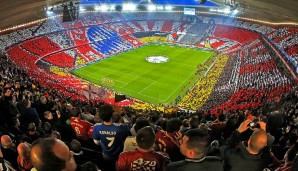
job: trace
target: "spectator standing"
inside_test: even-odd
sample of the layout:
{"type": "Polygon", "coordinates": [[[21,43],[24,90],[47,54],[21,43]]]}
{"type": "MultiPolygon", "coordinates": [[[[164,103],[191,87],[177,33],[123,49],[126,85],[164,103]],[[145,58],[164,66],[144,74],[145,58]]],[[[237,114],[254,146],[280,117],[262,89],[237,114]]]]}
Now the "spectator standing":
{"type": "Polygon", "coordinates": [[[93,132],[93,139],[95,143],[101,146],[103,159],[108,163],[110,163],[105,166],[109,167],[110,166],[111,167],[107,169],[114,169],[115,162],[117,161],[119,155],[123,150],[124,142],[129,133],[130,129],[128,125],[124,124],[114,124],[112,121],[113,110],[112,106],[111,106],[107,104],[100,106],[99,110],[101,119],[103,120],[103,123],[101,123],[94,125],[93,132]]]}
{"type": "Polygon", "coordinates": [[[40,120],[39,116],[36,110],[36,109],[31,107],[31,103],[29,99],[26,99],[25,101],[26,107],[25,111],[20,118],[21,119],[20,121],[24,128],[27,128],[30,122],[31,123],[35,123],[35,125],[38,125],[39,124],[39,120],[40,120]]]}
{"type": "Polygon", "coordinates": [[[70,118],[70,120],[71,126],[76,135],[76,136],[79,140],[86,141],[86,143],[89,139],[88,134],[89,127],[93,125],[89,122],[82,119],[81,118],[81,113],[80,109],[75,107],[75,108],[72,109],[72,113],[71,111],[73,117],[70,118]]]}
{"type": "Polygon", "coordinates": [[[166,131],[160,132],[162,133],[157,133],[156,140],[156,144],[159,150],[168,154],[172,162],[177,161],[184,159],[184,157],[181,153],[179,148],[180,146],[179,141],[182,137],[182,133],[181,132],[182,128],[182,124],[181,120],[174,118],[175,119],[170,119],[167,123],[166,131]]]}
{"type": "MultiPolygon", "coordinates": [[[[132,151],[136,149],[137,148],[136,137],[137,136],[131,136],[127,137],[124,143],[124,147],[123,151],[132,151]]],[[[133,127],[134,131],[137,133],[140,129],[146,126],[150,126],[150,124],[148,120],[142,117],[138,117],[136,123],[133,127]]]]}
{"type": "Polygon", "coordinates": [[[0,125],[9,128],[9,126],[13,124],[13,118],[15,117],[19,117],[19,115],[20,115],[18,110],[12,103],[12,92],[10,88],[11,87],[5,87],[4,90],[4,94],[0,99],[0,125]]]}
{"type": "Polygon", "coordinates": [[[266,124],[262,122],[258,122],[260,125],[261,129],[255,130],[249,139],[247,144],[243,142],[242,144],[238,145],[240,141],[240,134],[248,129],[250,124],[251,120],[248,119],[240,124],[239,128],[235,131],[232,134],[227,141],[227,146],[222,146],[221,151],[224,161],[224,170],[227,171],[262,171],[269,166],[268,165],[272,163],[272,160],[268,148],[266,147],[267,143],[266,124]]]}
{"type": "Polygon", "coordinates": [[[31,143],[41,137],[42,137],[41,135],[37,130],[35,123],[30,123],[28,126],[28,130],[26,134],[31,140],[30,143],[31,143]]]}
{"type": "Polygon", "coordinates": [[[155,134],[153,130],[150,126],[146,126],[138,131],[136,137],[137,146],[138,146],[136,150],[121,153],[118,160],[116,164],[116,170],[119,171],[123,171],[144,170],[153,170],[162,171],[170,161],[168,156],[165,154],[159,152],[155,152],[154,150],[155,134]]]}
{"type": "Polygon", "coordinates": [[[93,116],[90,112],[90,107],[89,106],[85,106],[84,108],[84,112],[82,117],[83,117],[84,120],[86,120],[91,123],[94,123],[94,114],[93,116]]]}
{"type": "Polygon", "coordinates": [[[36,107],[37,111],[37,113],[39,114],[39,118],[43,121],[41,122],[45,122],[43,114],[47,111],[51,111],[51,108],[49,104],[48,105],[48,101],[46,97],[47,96],[41,96],[40,99],[40,103],[38,103],[36,107]]]}
{"type": "Polygon", "coordinates": [[[217,119],[217,120],[213,122],[209,125],[211,137],[212,140],[219,140],[217,141],[221,140],[221,135],[226,125],[225,118],[224,114],[220,114],[217,119]]]}

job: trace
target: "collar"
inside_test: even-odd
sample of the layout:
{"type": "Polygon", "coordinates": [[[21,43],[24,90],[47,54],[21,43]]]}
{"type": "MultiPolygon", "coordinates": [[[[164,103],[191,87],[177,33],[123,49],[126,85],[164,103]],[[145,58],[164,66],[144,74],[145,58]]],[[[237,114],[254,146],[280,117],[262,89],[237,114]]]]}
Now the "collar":
{"type": "Polygon", "coordinates": [[[83,151],[78,152],[80,153],[74,153],[74,155],[82,155],[83,153],[83,151]]]}
{"type": "Polygon", "coordinates": [[[206,157],[205,155],[204,157],[199,159],[194,159],[196,158],[192,159],[186,158],[185,161],[193,162],[198,163],[203,161],[207,158],[206,157]]]}

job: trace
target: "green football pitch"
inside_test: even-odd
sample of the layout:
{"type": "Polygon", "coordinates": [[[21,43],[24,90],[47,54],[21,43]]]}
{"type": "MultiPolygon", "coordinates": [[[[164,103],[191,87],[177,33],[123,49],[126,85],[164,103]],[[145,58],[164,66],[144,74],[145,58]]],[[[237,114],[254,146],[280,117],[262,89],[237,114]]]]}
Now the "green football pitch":
{"type": "Polygon", "coordinates": [[[119,93],[127,94],[129,96],[148,102],[155,104],[165,104],[174,102],[177,97],[184,95],[187,90],[203,75],[205,71],[198,74],[196,74],[197,66],[204,63],[209,58],[213,57],[214,52],[201,50],[197,49],[177,46],[156,44],[152,44],[140,47],[97,62],[75,70],[72,73],[78,76],[93,83],[107,87],[119,93]],[[169,61],[164,63],[151,63],[146,61],[146,58],[151,56],[164,56],[168,57],[169,61]]]}

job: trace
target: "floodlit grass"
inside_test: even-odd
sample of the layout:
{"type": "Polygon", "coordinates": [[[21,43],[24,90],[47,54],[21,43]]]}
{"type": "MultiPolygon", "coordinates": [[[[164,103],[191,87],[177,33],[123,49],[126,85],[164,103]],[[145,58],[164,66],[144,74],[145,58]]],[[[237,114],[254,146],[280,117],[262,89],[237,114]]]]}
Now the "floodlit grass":
{"type": "Polygon", "coordinates": [[[144,46],[92,64],[74,71],[72,72],[76,75],[91,82],[113,89],[117,92],[126,94],[135,98],[155,104],[165,104],[174,102],[177,97],[185,95],[185,93],[204,73],[196,74],[197,66],[204,63],[209,58],[213,56],[213,52],[190,48],[167,45],[155,44],[144,46]],[[150,63],[146,61],[146,57],[153,56],[157,56],[159,55],[167,56],[169,58],[169,62],[165,63],[150,63]]]}

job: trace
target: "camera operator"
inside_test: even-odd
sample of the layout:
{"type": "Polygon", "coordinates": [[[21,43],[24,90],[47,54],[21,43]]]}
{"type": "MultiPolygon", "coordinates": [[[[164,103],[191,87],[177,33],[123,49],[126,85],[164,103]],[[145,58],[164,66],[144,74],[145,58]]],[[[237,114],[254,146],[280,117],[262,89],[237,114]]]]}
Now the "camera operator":
{"type": "Polygon", "coordinates": [[[223,158],[224,162],[224,171],[235,171],[239,170],[246,171],[261,171],[267,167],[272,161],[269,149],[266,147],[267,145],[266,123],[259,121],[256,123],[259,124],[260,128],[254,128],[253,127],[254,131],[247,142],[240,143],[240,137],[241,133],[245,131],[251,127],[253,123],[252,124],[253,119],[248,119],[241,123],[238,129],[237,128],[227,140],[227,145],[221,147],[221,154],[223,158]]]}

